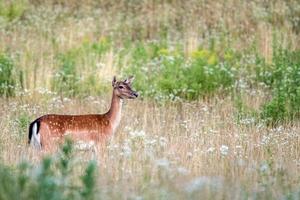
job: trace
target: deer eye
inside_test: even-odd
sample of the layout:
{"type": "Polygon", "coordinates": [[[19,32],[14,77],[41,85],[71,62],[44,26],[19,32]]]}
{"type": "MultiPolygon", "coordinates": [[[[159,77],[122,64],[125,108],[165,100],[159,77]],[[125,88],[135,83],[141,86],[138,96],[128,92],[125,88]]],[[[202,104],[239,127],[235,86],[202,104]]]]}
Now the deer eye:
{"type": "Polygon", "coordinates": [[[122,86],[117,87],[120,89],[121,89],[125,88],[122,86]]]}

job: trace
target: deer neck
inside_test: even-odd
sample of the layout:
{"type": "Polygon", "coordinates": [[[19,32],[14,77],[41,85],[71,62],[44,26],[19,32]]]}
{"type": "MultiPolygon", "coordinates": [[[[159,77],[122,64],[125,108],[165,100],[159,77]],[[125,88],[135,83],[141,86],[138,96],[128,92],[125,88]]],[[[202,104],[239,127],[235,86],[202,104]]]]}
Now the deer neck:
{"type": "Polygon", "coordinates": [[[113,132],[114,134],[116,130],[120,122],[121,118],[121,112],[122,108],[123,100],[114,93],[116,92],[113,92],[111,103],[111,106],[107,114],[110,122],[112,126],[113,132]]]}

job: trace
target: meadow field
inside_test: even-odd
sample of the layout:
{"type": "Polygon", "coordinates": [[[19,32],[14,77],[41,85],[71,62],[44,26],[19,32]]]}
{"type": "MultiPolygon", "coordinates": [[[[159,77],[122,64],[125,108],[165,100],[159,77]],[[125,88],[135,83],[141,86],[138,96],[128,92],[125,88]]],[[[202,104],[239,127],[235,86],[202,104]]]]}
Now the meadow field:
{"type": "Polygon", "coordinates": [[[94,0],[47,0],[0,0],[0,200],[29,199],[231,199],[300,199],[300,4],[298,0],[279,1],[199,0],[182,1],[178,0],[94,0]],[[87,150],[79,150],[74,142],[67,140],[54,154],[41,153],[28,146],[28,129],[30,122],[42,115],[50,113],[63,114],[75,114],[104,113],[109,109],[112,91],[111,82],[115,74],[119,80],[134,74],[133,88],[140,93],[137,99],[124,101],[121,123],[115,134],[106,141],[87,150]]]}

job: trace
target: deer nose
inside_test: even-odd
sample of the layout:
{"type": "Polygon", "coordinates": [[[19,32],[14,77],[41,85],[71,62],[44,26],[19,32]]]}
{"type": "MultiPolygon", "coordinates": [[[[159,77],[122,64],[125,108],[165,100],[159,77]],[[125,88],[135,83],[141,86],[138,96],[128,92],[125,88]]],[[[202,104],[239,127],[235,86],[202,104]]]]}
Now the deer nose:
{"type": "Polygon", "coordinates": [[[138,97],[138,93],[137,92],[133,92],[133,95],[136,97],[138,97]]]}

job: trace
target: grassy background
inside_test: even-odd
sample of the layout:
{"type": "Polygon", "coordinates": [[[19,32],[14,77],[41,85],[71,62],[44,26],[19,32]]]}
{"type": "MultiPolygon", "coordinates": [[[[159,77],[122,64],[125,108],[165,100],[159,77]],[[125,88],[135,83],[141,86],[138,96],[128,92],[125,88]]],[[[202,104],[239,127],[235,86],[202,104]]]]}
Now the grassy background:
{"type": "Polygon", "coordinates": [[[8,180],[9,184],[0,184],[0,199],[28,199],[32,198],[59,199],[105,198],[120,199],[299,199],[299,189],[300,75],[300,5],[297,0],[281,1],[240,1],[236,0],[218,1],[192,0],[188,1],[146,0],[112,1],[102,0],[94,1],[68,0],[64,1],[12,0],[0,0],[0,102],[1,152],[0,183],[8,180]],[[76,114],[105,112],[109,106],[112,76],[124,77],[130,74],[136,75],[134,86],[140,94],[139,100],[126,102],[120,129],[110,141],[97,147],[94,151],[80,152],[71,150],[43,160],[26,146],[28,123],[39,116],[48,113],[61,113],[76,114]],[[40,184],[45,191],[37,195],[41,189],[40,184]],[[97,162],[88,163],[91,158],[97,162]],[[15,189],[9,185],[18,185],[15,189]]]}

